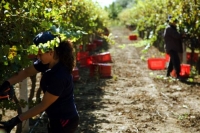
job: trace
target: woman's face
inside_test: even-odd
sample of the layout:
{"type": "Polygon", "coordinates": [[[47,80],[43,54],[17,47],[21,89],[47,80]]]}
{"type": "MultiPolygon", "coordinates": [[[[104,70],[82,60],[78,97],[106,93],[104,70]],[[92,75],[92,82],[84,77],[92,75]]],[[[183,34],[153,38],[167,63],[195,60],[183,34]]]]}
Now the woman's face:
{"type": "Polygon", "coordinates": [[[40,49],[38,52],[37,59],[38,57],[39,61],[40,59],[43,64],[48,64],[52,62],[53,58],[53,52],[51,51],[43,53],[42,52],[40,49]]]}

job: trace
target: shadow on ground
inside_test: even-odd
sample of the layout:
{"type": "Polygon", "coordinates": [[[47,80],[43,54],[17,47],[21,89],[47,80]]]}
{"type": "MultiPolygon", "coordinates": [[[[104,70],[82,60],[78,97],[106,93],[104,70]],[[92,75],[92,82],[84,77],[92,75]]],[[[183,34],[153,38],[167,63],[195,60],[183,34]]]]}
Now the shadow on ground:
{"type": "MultiPolygon", "coordinates": [[[[99,110],[103,108],[105,108],[101,102],[104,95],[104,86],[106,86],[106,81],[112,78],[113,77],[102,78],[98,77],[100,76],[98,75],[91,77],[90,76],[90,72],[89,67],[81,67],[79,66],[81,65],[77,64],[79,71],[80,79],[74,83],[75,103],[76,103],[77,109],[79,112],[80,118],[80,122],[79,127],[77,133],[97,133],[100,127],[96,126],[98,122],[99,123],[105,123],[109,122],[103,119],[101,120],[96,118],[98,117],[94,112],[99,110]]],[[[107,41],[104,39],[103,38],[103,43],[97,50],[90,52],[90,55],[97,54],[95,53],[107,52],[108,48],[109,50],[109,45],[107,41]]]]}

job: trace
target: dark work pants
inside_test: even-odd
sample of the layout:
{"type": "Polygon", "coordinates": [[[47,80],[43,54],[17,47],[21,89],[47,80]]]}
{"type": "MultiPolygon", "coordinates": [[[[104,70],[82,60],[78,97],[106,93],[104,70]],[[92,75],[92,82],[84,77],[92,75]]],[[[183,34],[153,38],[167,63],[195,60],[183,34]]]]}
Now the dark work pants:
{"type": "Polygon", "coordinates": [[[180,64],[180,60],[178,52],[176,52],[172,50],[168,52],[169,56],[170,56],[170,60],[167,71],[167,76],[170,76],[170,72],[171,73],[173,69],[175,69],[177,77],[181,76],[180,75],[180,67],[181,69],[180,64]]]}
{"type": "Polygon", "coordinates": [[[77,117],[73,117],[72,119],[66,120],[61,120],[57,119],[51,120],[51,119],[49,120],[48,129],[48,133],[75,133],[76,130],[78,126],[79,120],[79,116],[75,116],[77,117]]]}

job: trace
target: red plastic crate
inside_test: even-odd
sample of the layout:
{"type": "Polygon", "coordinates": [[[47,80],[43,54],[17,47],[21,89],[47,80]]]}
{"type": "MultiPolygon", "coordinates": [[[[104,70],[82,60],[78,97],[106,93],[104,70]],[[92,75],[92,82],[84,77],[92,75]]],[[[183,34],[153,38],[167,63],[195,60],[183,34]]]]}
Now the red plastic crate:
{"type": "Polygon", "coordinates": [[[137,35],[129,35],[129,40],[137,40],[137,35]]]}
{"type": "Polygon", "coordinates": [[[108,63],[112,62],[110,52],[106,52],[102,53],[94,55],[91,56],[93,63],[108,63]]]}
{"type": "Polygon", "coordinates": [[[101,63],[94,63],[90,65],[90,76],[92,77],[96,75],[102,77],[111,77],[111,64],[101,63]]]}
{"type": "Polygon", "coordinates": [[[100,64],[100,76],[103,77],[111,77],[111,64],[100,64]]]}
{"type": "MultiPolygon", "coordinates": [[[[84,51],[83,48],[84,47],[81,43],[81,45],[79,45],[79,51],[84,51]]],[[[87,51],[87,43],[85,46],[85,50],[87,51]]]]}
{"type": "MultiPolygon", "coordinates": [[[[190,73],[190,68],[191,68],[189,64],[181,64],[181,68],[180,75],[182,77],[189,77],[190,73]]],[[[176,78],[177,76],[175,70],[174,70],[169,74],[173,77],[176,78]]]]}
{"type": "Polygon", "coordinates": [[[150,58],[147,60],[148,64],[148,68],[152,70],[161,70],[165,69],[165,67],[166,59],[164,58],[150,58]]]}
{"type": "Polygon", "coordinates": [[[190,70],[191,68],[189,64],[181,64],[181,69],[180,76],[185,77],[189,77],[190,74],[190,70]]]}
{"type": "MultiPolygon", "coordinates": [[[[198,60],[198,53],[193,53],[193,58],[192,61],[197,62],[198,60]]],[[[191,61],[191,55],[192,53],[187,52],[187,54],[186,52],[187,61],[191,61]]]]}
{"type": "Polygon", "coordinates": [[[89,52],[87,51],[85,52],[78,52],[76,57],[77,61],[80,61],[80,59],[84,58],[89,56],[89,52]]]}
{"type": "Polygon", "coordinates": [[[170,60],[170,55],[169,54],[165,54],[166,63],[167,62],[171,61],[170,60]]]}
{"type": "Polygon", "coordinates": [[[97,46],[96,43],[93,43],[86,45],[87,49],[87,51],[92,51],[96,50],[97,46]]]}
{"type": "Polygon", "coordinates": [[[79,79],[79,69],[76,67],[75,67],[72,72],[73,80],[74,81],[80,80],[79,79]]]}
{"type": "Polygon", "coordinates": [[[92,41],[94,42],[92,43],[94,43],[98,46],[101,46],[103,44],[103,40],[101,39],[96,39],[92,41]]]}
{"type": "Polygon", "coordinates": [[[87,57],[81,58],[79,62],[80,63],[80,67],[89,67],[91,63],[92,64],[93,63],[92,60],[91,56],[89,56],[87,57]]]}

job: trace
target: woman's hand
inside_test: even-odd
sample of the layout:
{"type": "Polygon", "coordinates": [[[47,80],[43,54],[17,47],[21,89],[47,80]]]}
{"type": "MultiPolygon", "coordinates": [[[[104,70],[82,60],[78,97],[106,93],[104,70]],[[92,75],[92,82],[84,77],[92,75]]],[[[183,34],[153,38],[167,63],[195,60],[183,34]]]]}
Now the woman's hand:
{"type": "Polygon", "coordinates": [[[18,116],[15,117],[9,120],[4,122],[0,122],[1,126],[0,124],[0,128],[4,129],[7,133],[10,133],[13,128],[18,124],[22,122],[19,118],[18,116]]]}

